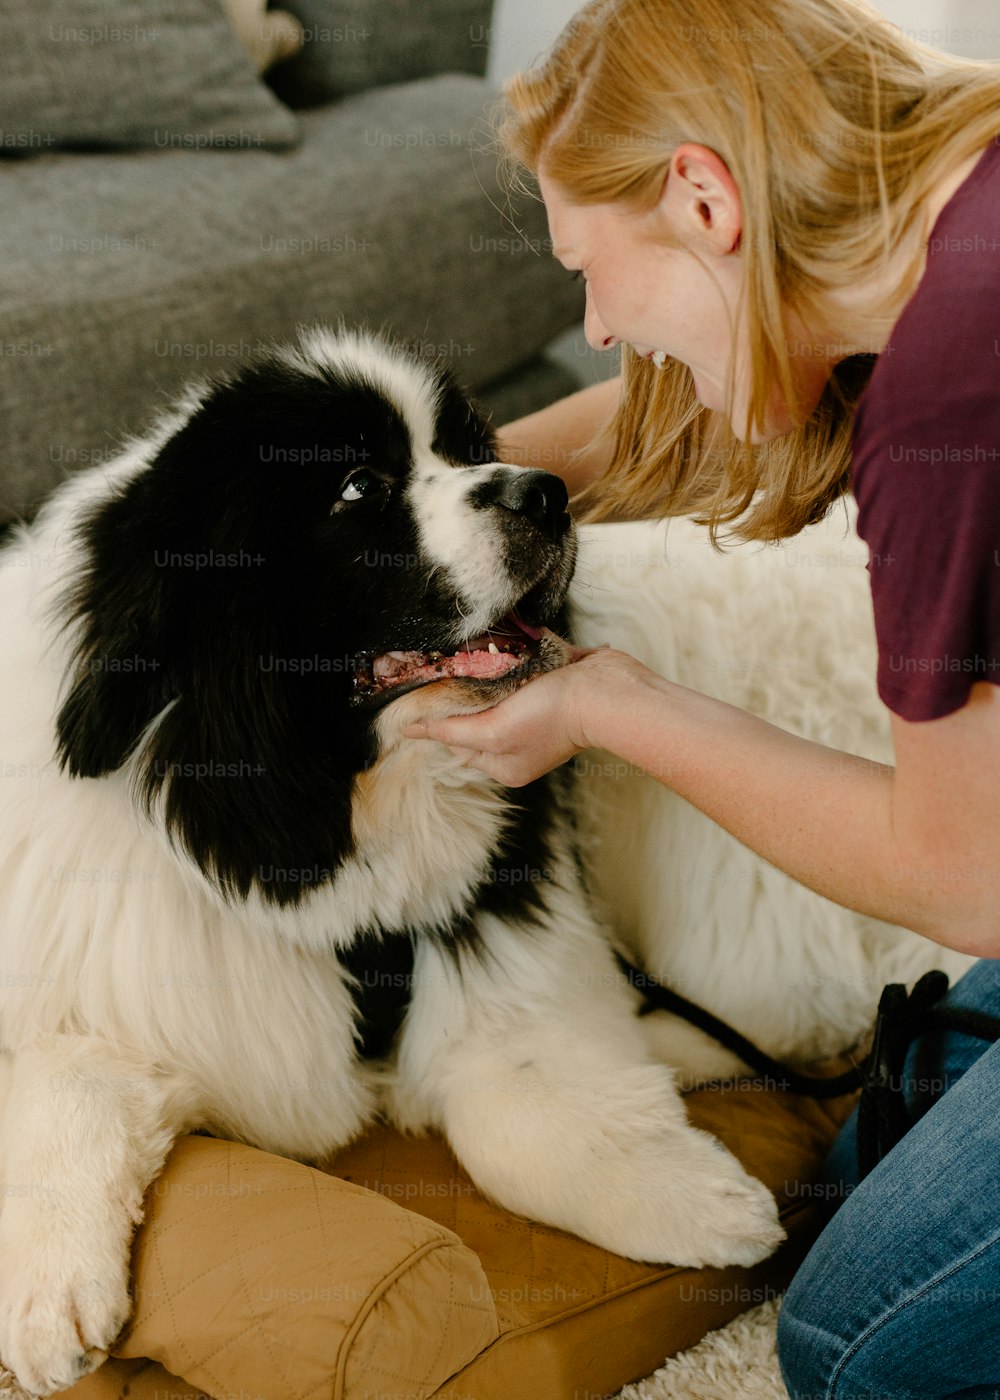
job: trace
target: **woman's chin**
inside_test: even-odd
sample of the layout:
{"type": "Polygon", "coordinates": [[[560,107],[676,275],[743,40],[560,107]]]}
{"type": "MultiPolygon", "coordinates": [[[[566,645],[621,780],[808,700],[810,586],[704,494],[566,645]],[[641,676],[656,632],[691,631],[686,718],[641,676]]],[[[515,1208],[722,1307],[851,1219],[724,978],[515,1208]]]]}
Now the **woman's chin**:
{"type": "Polygon", "coordinates": [[[741,440],[745,440],[752,446],[758,445],[775,440],[795,430],[798,425],[790,421],[786,423],[766,423],[764,427],[756,426],[748,438],[746,436],[744,419],[739,428],[733,425],[734,431],[741,440]]]}
{"type": "Polygon", "coordinates": [[[757,421],[748,437],[746,427],[746,408],[744,404],[738,414],[730,414],[730,422],[734,433],[739,440],[747,442],[751,445],[757,445],[771,441],[796,430],[802,424],[790,416],[784,406],[772,407],[762,425],[757,421]]]}
{"type": "Polygon", "coordinates": [[[692,370],[692,380],[695,396],[706,409],[725,414],[729,419],[732,430],[739,440],[755,445],[770,441],[795,430],[801,424],[789,415],[783,401],[770,405],[764,425],[755,424],[752,433],[747,438],[746,425],[747,404],[742,403],[735,409],[727,407],[724,386],[704,377],[692,370]]]}

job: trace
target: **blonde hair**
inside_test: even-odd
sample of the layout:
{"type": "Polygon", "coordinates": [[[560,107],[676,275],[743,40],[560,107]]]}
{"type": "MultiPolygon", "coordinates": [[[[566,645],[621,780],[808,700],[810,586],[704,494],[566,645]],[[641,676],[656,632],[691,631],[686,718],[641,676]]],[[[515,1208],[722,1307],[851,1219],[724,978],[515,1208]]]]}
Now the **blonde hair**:
{"type": "Polygon", "coordinates": [[[792,308],[806,325],[824,325],[825,296],[878,277],[891,256],[901,256],[906,270],[896,305],[871,308],[890,325],[915,287],[924,258],[924,199],[937,181],[1000,132],[1000,66],[950,59],[911,41],[861,0],[592,0],[571,20],[542,64],[507,81],[497,132],[511,169],[539,167],[577,204],[615,202],[639,212],[655,205],[674,149],[685,140],[705,144],[725,160],[740,192],[744,216],[739,309],[753,352],[745,442],[736,437],[727,418],[699,404],[688,369],[676,360],[659,369],[622,346],[623,394],[611,431],[613,447],[610,472],[576,497],[576,506],[588,520],[612,516],[626,501],[629,515],[692,515],[717,531],[725,523],[737,538],[771,540],[788,537],[821,516],[849,488],[852,414],[875,360],[861,342],[848,341],[818,406],[800,427],[768,442],[750,443],[777,385],[790,406],[796,401],[782,308],[792,308]]]}

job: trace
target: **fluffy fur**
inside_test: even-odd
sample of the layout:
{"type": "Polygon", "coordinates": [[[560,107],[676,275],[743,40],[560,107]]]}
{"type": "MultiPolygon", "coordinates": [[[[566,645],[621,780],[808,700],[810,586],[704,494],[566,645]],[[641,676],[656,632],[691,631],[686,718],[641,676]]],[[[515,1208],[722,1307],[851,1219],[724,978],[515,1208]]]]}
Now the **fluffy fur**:
{"type": "Polygon", "coordinates": [[[307,1160],[325,1157],[383,1112],[406,1130],[443,1132],[481,1190],[505,1206],[631,1257],[682,1264],[752,1264],[782,1239],[773,1199],[718,1142],[688,1126],[671,1070],[658,1061],[582,888],[563,772],[512,795],[435,744],[400,738],[411,718],[481,708],[565,657],[557,636],[575,551],[561,484],[546,474],[496,464],[488,429],[444,374],[366,336],[313,332],[220,383],[202,386],[115,461],[72,478],[0,554],[0,1030],[4,1200],[0,1223],[0,1357],[30,1392],[51,1393],[100,1363],[128,1315],[129,1243],[145,1191],[178,1133],[201,1127],[307,1160]],[[367,996],[364,975],[397,965],[401,948],[413,959],[403,1006],[367,996]],[[515,649],[507,658],[482,649],[487,631],[515,649]],[[401,667],[408,684],[383,683],[401,667]]]}
{"type": "MultiPolygon", "coordinates": [[[[955,980],[974,960],[911,932],[856,914],[812,893],[758,857],[673,792],[607,754],[589,753],[578,759],[577,808],[586,827],[586,866],[595,896],[622,946],[660,981],[726,1020],[774,1057],[804,1066],[853,1047],[861,1057],[882,986],[893,981],[911,984],[929,968],[941,967],[955,980]]],[[[581,644],[613,643],[673,680],[751,712],[804,737],[880,762],[893,761],[888,715],[875,690],[876,650],[865,546],[853,532],[853,507],[845,507],[780,546],[739,545],[722,554],[712,549],[705,530],[684,519],[652,524],[599,526],[583,530],[573,595],[575,626],[581,644]]],[[[677,1069],[681,1087],[749,1072],[734,1055],[685,1022],[659,1010],[645,1020],[660,1057],[677,1069]]]]}

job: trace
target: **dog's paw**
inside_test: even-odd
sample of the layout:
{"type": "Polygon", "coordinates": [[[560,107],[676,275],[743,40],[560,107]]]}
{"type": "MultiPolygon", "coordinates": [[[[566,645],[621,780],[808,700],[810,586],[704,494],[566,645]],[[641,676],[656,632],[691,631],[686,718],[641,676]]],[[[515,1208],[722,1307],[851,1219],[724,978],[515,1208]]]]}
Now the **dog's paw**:
{"type": "Polygon", "coordinates": [[[748,1175],[737,1165],[735,1172],[719,1174],[699,1202],[693,1204],[691,1256],[688,1262],[701,1266],[726,1267],[733,1265],[751,1266],[770,1256],[785,1238],[786,1233],[779,1220],[777,1204],[772,1194],[762,1183],[748,1175]]]}
{"type": "Polygon", "coordinates": [[[109,1271],[106,1251],[56,1247],[48,1260],[35,1248],[16,1253],[0,1244],[0,1357],[20,1386],[31,1395],[44,1396],[72,1385],[101,1364],[132,1311],[127,1282],[127,1258],[109,1271]]]}
{"type": "Polygon", "coordinates": [[[601,1244],[630,1258],[685,1267],[722,1267],[754,1264],[769,1256],[785,1238],[775,1199],[763,1184],[750,1176],[725,1148],[705,1133],[688,1128],[657,1161],[632,1164],[608,1183],[602,1205],[603,1223],[601,1244]]]}

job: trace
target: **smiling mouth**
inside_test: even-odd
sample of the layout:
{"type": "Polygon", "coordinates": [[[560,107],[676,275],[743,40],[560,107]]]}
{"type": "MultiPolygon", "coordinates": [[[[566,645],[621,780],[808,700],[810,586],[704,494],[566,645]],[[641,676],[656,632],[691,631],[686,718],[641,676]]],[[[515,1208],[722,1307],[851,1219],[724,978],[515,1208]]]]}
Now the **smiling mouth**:
{"type": "Polygon", "coordinates": [[[514,610],[506,614],[479,636],[469,639],[455,652],[404,650],[395,650],[358,657],[353,676],[353,697],[357,702],[394,697],[420,686],[447,679],[471,679],[481,682],[498,681],[529,668],[539,655],[543,629],[524,622],[514,610]]]}

